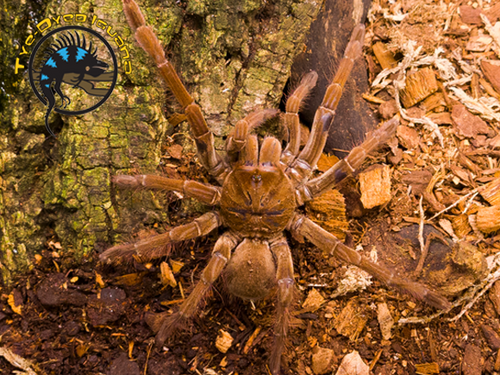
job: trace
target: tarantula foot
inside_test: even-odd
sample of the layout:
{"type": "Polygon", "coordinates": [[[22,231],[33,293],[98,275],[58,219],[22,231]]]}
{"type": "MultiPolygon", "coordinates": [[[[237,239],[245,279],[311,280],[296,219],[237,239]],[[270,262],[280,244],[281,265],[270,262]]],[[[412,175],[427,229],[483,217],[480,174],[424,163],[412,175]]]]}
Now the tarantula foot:
{"type": "Polygon", "coordinates": [[[169,338],[181,324],[186,318],[179,311],[167,317],[168,312],[155,314],[156,313],[147,313],[144,319],[150,328],[156,335],[155,343],[157,347],[161,347],[163,345],[167,338],[169,338]]]}

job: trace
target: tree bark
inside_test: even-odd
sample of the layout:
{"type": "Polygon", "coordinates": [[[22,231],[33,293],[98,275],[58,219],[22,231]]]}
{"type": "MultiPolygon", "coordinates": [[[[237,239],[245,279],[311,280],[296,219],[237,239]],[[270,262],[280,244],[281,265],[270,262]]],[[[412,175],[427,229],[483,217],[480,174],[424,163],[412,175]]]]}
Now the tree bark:
{"type": "MultiPolygon", "coordinates": [[[[13,75],[13,64],[19,52],[14,43],[5,48],[11,81],[6,90],[0,133],[0,270],[4,284],[8,284],[15,274],[29,269],[35,255],[48,246],[57,249],[66,262],[79,262],[89,258],[95,251],[128,238],[129,234],[145,226],[168,221],[168,209],[152,192],[135,192],[122,201],[110,182],[115,174],[155,173],[160,162],[162,141],[175,130],[166,118],[177,108],[158,81],[156,69],[134,42],[121,10],[121,2],[98,0],[81,3],[69,0],[55,0],[48,3],[45,11],[31,20],[31,31],[42,18],[72,13],[82,13],[108,21],[129,46],[132,62],[132,74],[126,75],[120,71],[117,85],[108,101],[96,111],[80,116],[62,116],[53,112],[49,120],[58,135],[57,140],[46,137],[44,119],[46,109],[33,93],[26,78],[13,75]]],[[[200,104],[220,148],[224,137],[235,122],[253,110],[278,106],[294,57],[303,49],[305,37],[312,21],[320,10],[322,0],[282,0],[270,2],[255,0],[186,1],[179,4],[173,1],[139,1],[148,22],[155,30],[194,98],[200,104]]],[[[29,25],[11,27],[17,16],[24,21],[30,13],[26,4],[20,6],[13,0],[1,0],[11,17],[1,19],[2,40],[15,40],[21,46],[28,34],[29,25]]]]}

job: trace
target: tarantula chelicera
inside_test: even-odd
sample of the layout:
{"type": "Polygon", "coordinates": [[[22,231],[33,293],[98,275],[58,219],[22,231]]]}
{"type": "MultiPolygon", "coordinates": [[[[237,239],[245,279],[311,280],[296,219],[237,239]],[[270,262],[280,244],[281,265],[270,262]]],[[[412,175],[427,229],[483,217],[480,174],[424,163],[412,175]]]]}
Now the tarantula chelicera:
{"type": "Polygon", "coordinates": [[[355,28],[337,72],[326,92],[321,106],[317,109],[309,139],[304,147],[300,150],[300,127],[298,113],[302,101],[316,82],[317,75],[314,71],[306,75],[286,103],[286,112],[283,116],[288,133],[288,143],[284,151],[279,140],[269,135],[261,141],[250,131],[268,118],[277,115],[277,110],[262,110],[252,113],[238,122],[227,140],[225,157],[221,157],[214,148],[214,138],[205,121],[199,106],[195,104],[170,63],[151,28],[147,26],[138,5],[132,0],[123,0],[125,14],[140,46],[154,59],[163,78],[184,110],[197,146],[199,160],[221,187],[202,184],[195,181],[173,179],[151,175],[116,176],[113,182],[122,187],[138,187],[176,191],[214,207],[215,211],[206,213],[189,224],[178,226],[163,234],[144,239],[134,243],[115,246],[100,254],[101,261],[108,262],[130,259],[134,256],[152,258],[166,255],[165,244],[204,236],[220,226],[229,228],[216,242],[210,259],[193,291],[174,314],[167,317],[159,314],[147,321],[156,334],[156,343],[161,345],[182,321],[194,315],[200,302],[216,279],[223,273],[230,293],[247,300],[262,299],[277,289],[276,318],[274,330],[275,341],[270,358],[271,369],[274,374],[279,372],[281,355],[284,348],[294,285],[293,261],[284,230],[305,238],[325,252],[347,263],[355,265],[368,272],[389,286],[394,287],[438,308],[448,308],[448,301],[435,292],[418,283],[399,278],[392,272],[374,263],[340,242],[337,238],[313,222],[298,210],[305,202],[321,195],[358,169],[368,154],[392,136],[398,124],[398,119],[390,120],[347,156],[319,177],[311,178],[326,141],[328,131],[344,86],[355,60],[361,53],[364,36],[364,25],[359,25],[355,28]]]}

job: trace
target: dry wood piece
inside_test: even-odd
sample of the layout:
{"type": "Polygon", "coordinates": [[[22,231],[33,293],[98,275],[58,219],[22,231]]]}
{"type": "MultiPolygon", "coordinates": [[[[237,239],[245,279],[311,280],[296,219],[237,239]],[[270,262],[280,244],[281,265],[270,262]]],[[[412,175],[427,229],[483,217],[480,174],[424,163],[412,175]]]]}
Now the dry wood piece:
{"type": "Polygon", "coordinates": [[[440,372],[438,363],[432,362],[430,363],[415,364],[415,367],[417,374],[421,374],[425,375],[429,374],[439,374],[439,372],[440,372]]]}
{"type": "Polygon", "coordinates": [[[445,98],[442,92],[436,92],[425,99],[421,104],[422,110],[423,108],[425,112],[435,111],[440,112],[446,109],[447,105],[445,98]]]}
{"type": "Polygon", "coordinates": [[[486,78],[490,83],[499,95],[500,93],[500,66],[498,65],[485,60],[481,60],[481,68],[486,78]]]}
{"type": "Polygon", "coordinates": [[[315,374],[324,374],[332,371],[332,367],[335,357],[333,349],[323,348],[317,347],[315,352],[312,357],[312,369],[315,374]]]}
{"type": "Polygon", "coordinates": [[[379,106],[378,110],[383,119],[387,120],[393,117],[398,111],[397,105],[395,100],[391,98],[391,100],[385,102],[379,106]]]}
{"type": "Polygon", "coordinates": [[[419,170],[413,171],[406,175],[402,176],[402,182],[410,186],[412,191],[414,195],[419,195],[423,194],[432,178],[432,173],[425,169],[423,170],[419,170]]]}
{"type": "Polygon", "coordinates": [[[411,128],[407,126],[402,125],[397,128],[397,136],[402,146],[407,149],[412,149],[417,148],[420,142],[420,137],[417,131],[413,128],[411,128]]]}
{"type": "Polygon", "coordinates": [[[500,338],[497,332],[491,327],[485,324],[482,324],[481,327],[483,334],[487,341],[491,349],[496,351],[500,349],[500,338]]]}
{"type": "Polygon", "coordinates": [[[462,214],[455,216],[452,219],[452,223],[453,229],[455,233],[458,238],[462,238],[464,237],[471,232],[472,229],[469,223],[468,215],[462,214]]]}
{"type": "Polygon", "coordinates": [[[378,42],[373,45],[373,51],[375,55],[375,56],[383,69],[389,69],[393,68],[397,65],[397,61],[395,59],[393,53],[386,49],[386,48],[385,44],[381,42],[378,42]]]}
{"type": "Polygon", "coordinates": [[[234,339],[233,338],[230,333],[226,332],[226,331],[222,329],[220,330],[219,331],[219,335],[217,336],[215,345],[220,352],[225,353],[226,353],[231,346],[234,339]]]}
{"type": "Polygon", "coordinates": [[[480,7],[475,9],[468,5],[464,5],[459,8],[461,18],[464,23],[479,25],[482,24],[482,20],[480,16],[481,12],[481,11],[480,7]]]}
{"type": "Polygon", "coordinates": [[[348,222],[346,216],[346,209],[343,195],[336,190],[331,190],[310,201],[306,202],[306,211],[308,216],[317,224],[341,240],[344,240],[348,229],[348,222]]]}
{"type": "Polygon", "coordinates": [[[493,206],[498,205],[500,205],[500,177],[499,177],[494,180],[483,186],[480,191],[481,196],[489,203],[493,206]]]}
{"type": "Polygon", "coordinates": [[[495,206],[487,207],[480,207],[476,215],[476,223],[477,227],[481,232],[486,233],[491,233],[497,231],[500,227],[500,204],[495,206]]]}
{"type": "Polygon", "coordinates": [[[387,203],[391,200],[391,187],[390,168],[386,165],[378,165],[359,174],[359,176],[361,195],[361,201],[364,207],[368,209],[387,203]]]}
{"type": "Polygon", "coordinates": [[[489,291],[489,298],[493,304],[498,315],[499,314],[500,316],[500,281],[496,281],[493,285],[489,291]]]}
{"type": "Polygon", "coordinates": [[[469,51],[476,52],[483,52],[487,50],[491,44],[493,40],[489,35],[479,34],[480,35],[471,36],[465,48],[469,51]]]}
{"type": "Polygon", "coordinates": [[[359,335],[364,328],[367,322],[367,317],[363,314],[363,310],[360,305],[357,299],[353,298],[348,303],[346,306],[335,320],[333,324],[338,333],[349,338],[351,341],[355,341],[359,336],[359,335]]]}
{"type": "Polygon", "coordinates": [[[169,266],[166,262],[162,262],[160,265],[161,275],[161,280],[163,285],[169,285],[174,288],[177,284],[177,282],[170,267],[169,266]]]}
{"type": "Polygon", "coordinates": [[[481,350],[478,346],[471,344],[467,344],[465,351],[464,357],[461,368],[464,375],[481,375],[482,371],[482,361],[481,350]]]}
{"type": "Polygon", "coordinates": [[[364,363],[364,362],[357,351],[353,351],[345,356],[342,361],[336,375],[369,375],[370,371],[368,365],[364,363]]]}
{"type": "Polygon", "coordinates": [[[430,68],[424,68],[407,74],[406,81],[406,87],[400,91],[400,98],[405,108],[409,108],[426,98],[438,90],[438,86],[434,71],[430,68]]]}
{"type": "Polygon", "coordinates": [[[392,335],[391,332],[392,327],[394,324],[394,320],[391,315],[387,305],[388,304],[384,302],[377,304],[377,318],[379,323],[382,336],[384,340],[390,340],[392,335]]]}
{"type": "Polygon", "coordinates": [[[305,309],[310,312],[313,312],[319,309],[322,304],[323,304],[325,300],[323,296],[314,288],[309,291],[309,292],[307,297],[302,306],[303,309],[305,309]]]}
{"type": "Polygon", "coordinates": [[[453,106],[452,113],[452,121],[456,124],[457,130],[459,135],[466,137],[473,138],[480,134],[489,134],[490,129],[486,123],[479,117],[469,112],[465,106],[461,104],[456,104],[458,105],[453,106]]]}

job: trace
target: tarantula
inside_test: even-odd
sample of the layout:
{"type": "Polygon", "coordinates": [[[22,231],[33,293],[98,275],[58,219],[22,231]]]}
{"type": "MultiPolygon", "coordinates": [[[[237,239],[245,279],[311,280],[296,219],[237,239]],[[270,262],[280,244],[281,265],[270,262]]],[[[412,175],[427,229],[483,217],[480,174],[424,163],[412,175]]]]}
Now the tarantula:
{"type": "Polygon", "coordinates": [[[199,106],[194,101],[180,80],[151,28],[145,24],[145,20],[137,4],[132,0],[123,0],[125,14],[139,44],[154,60],[163,78],[183,108],[195,140],[200,161],[221,187],[212,186],[194,181],[172,179],[153,175],[117,176],[113,180],[117,185],[130,188],[138,187],[175,191],[217,208],[187,224],[176,227],[163,234],[110,248],[100,255],[100,260],[106,262],[129,260],[133,257],[153,258],[168,254],[164,244],[201,237],[221,226],[229,228],[216,242],[212,255],[193,291],[174,314],[167,317],[161,314],[148,318],[148,323],[156,333],[156,344],[161,345],[185,319],[192,317],[201,301],[214,282],[223,272],[229,292],[238,297],[249,300],[259,300],[277,289],[276,320],[274,330],[275,341],[270,358],[271,369],[274,374],[279,372],[281,355],[285,345],[294,284],[293,259],[283,230],[305,238],[325,252],[347,263],[355,265],[368,272],[389,286],[394,287],[438,308],[445,309],[449,307],[448,301],[435,292],[418,283],[399,278],[392,272],[372,262],[347,246],[298,211],[305,202],[323,194],[359,168],[368,154],[389,139],[394,133],[398,124],[397,118],[386,122],[361,145],[353,149],[350,154],[319,177],[311,178],[326,141],[328,131],[344,86],[356,58],[361,55],[364,33],[364,24],[355,28],[337,72],[326,92],[321,106],[317,109],[310,136],[304,148],[300,150],[300,127],[298,113],[301,103],[316,82],[317,76],[315,72],[308,73],[286,103],[286,112],[283,116],[289,139],[286,148],[282,150],[281,141],[271,136],[265,137],[261,143],[251,130],[279,112],[275,110],[261,110],[250,114],[238,122],[227,140],[225,158],[221,157],[214,148],[214,138],[205,121],[199,106]]]}

